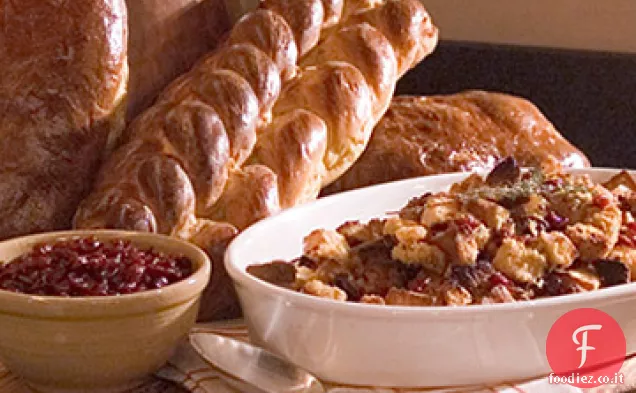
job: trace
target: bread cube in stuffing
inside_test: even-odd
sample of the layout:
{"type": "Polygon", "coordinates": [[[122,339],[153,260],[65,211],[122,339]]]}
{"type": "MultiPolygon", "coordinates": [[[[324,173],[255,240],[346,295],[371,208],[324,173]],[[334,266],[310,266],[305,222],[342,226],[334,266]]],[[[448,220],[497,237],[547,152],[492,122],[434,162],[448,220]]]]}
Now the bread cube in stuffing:
{"type": "Polygon", "coordinates": [[[392,250],[392,258],[407,264],[417,264],[421,265],[426,269],[439,274],[443,273],[446,268],[446,257],[444,253],[441,249],[434,245],[423,242],[416,243],[398,243],[392,250]]]}
{"type": "Polygon", "coordinates": [[[398,241],[409,242],[418,241],[427,237],[427,230],[417,222],[396,217],[390,217],[384,222],[383,235],[394,236],[398,237],[398,241]]]}
{"type": "Polygon", "coordinates": [[[431,242],[438,246],[447,254],[449,262],[454,264],[471,265],[475,263],[481,250],[484,249],[490,238],[490,230],[478,220],[469,215],[463,214],[460,218],[454,221],[444,230],[435,234],[431,238],[431,242]]]}
{"type": "Polygon", "coordinates": [[[539,251],[546,256],[548,263],[554,267],[558,267],[567,268],[573,263],[578,256],[578,251],[576,247],[568,237],[561,232],[554,231],[552,232],[541,232],[537,240],[539,251]]]}
{"type": "Polygon", "coordinates": [[[374,241],[380,239],[383,235],[384,224],[383,220],[374,219],[365,224],[358,221],[349,221],[338,227],[336,231],[345,237],[349,245],[354,246],[362,243],[374,241]]]}
{"type": "Polygon", "coordinates": [[[596,290],[600,288],[600,281],[599,277],[597,273],[588,269],[581,268],[583,269],[570,269],[566,272],[574,281],[578,286],[587,291],[596,290]]]}
{"type": "Polygon", "coordinates": [[[463,287],[453,287],[444,292],[444,295],[446,304],[450,306],[457,306],[468,305],[472,303],[472,296],[470,292],[463,287]]]}
{"type": "Polygon", "coordinates": [[[608,255],[616,242],[616,240],[612,241],[609,235],[597,228],[591,225],[582,223],[577,223],[566,228],[565,233],[577,248],[579,252],[579,258],[585,261],[591,261],[604,258],[608,255]]]}
{"type": "Polygon", "coordinates": [[[548,264],[545,256],[535,249],[528,247],[521,241],[511,238],[504,239],[495,256],[493,264],[496,268],[507,276],[519,282],[530,283],[536,282],[544,273],[548,264]]]}
{"type": "Polygon", "coordinates": [[[377,295],[363,295],[359,303],[369,304],[386,305],[385,300],[381,297],[377,295]]]}
{"type": "Polygon", "coordinates": [[[344,291],[339,288],[328,285],[318,280],[311,280],[304,285],[302,291],[305,293],[319,297],[340,301],[347,301],[347,295],[344,291]]]}
{"type": "Polygon", "coordinates": [[[612,248],[615,244],[619,235],[622,222],[622,212],[617,204],[611,204],[599,211],[592,213],[588,218],[587,216],[584,222],[592,225],[607,234],[609,242],[612,242],[612,248]]]}
{"type": "Polygon", "coordinates": [[[350,248],[348,243],[345,237],[336,231],[330,230],[319,229],[311,232],[304,240],[304,255],[314,260],[327,259],[343,260],[348,257],[350,248]]]}
{"type": "Polygon", "coordinates": [[[510,212],[502,206],[494,202],[482,198],[470,200],[465,207],[469,212],[487,225],[488,227],[497,231],[501,230],[510,217],[510,212]]]}
{"type": "Polygon", "coordinates": [[[484,186],[485,182],[483,178],[479,174],[473,173],[461,182],[453,184],[450,189],[450,193],[453,194],[465,193],[468,191],[484,186]]]}
{"type": "Polygon", "coordinates": [[[428,232],[426,228],[418,225],[419,226],[406,227],[400,228],[395,232],[395,236],[400,243],[410,244],[423,241],[426,239],[428,232]]]}
{"type": "Polygon", "coordinates": [[[436,225],[453,219],[460,209],[460,205],[457,200],[443,195],[439,195],[427,199],[420,217],[420,223],[429,228],[430,228],[436,225]]]}
{"type": "Polygon", "coordinates": [[[516,300],[507,287],[503,285],[497,285],[491,289],[490,295],[490,299],[495,303],[506,303],[515,302],[516,300]]]}
{"type": "Polygon", "coordinates": [[[386,296],[385,301],[387,305],[410,306],[430,306],[439,304],[440,300],[435,297],[428,294],[419,293],[403,289],[391,288],[386,296]]]}
{"type": "Polygon", "coordinates": [[[546,199],[540,195],[536,194],[529,195],[528,201],[521,206],[522,211],[525,217],[544,217],[547,212],[547,205],[548,203],[546,199]]]}

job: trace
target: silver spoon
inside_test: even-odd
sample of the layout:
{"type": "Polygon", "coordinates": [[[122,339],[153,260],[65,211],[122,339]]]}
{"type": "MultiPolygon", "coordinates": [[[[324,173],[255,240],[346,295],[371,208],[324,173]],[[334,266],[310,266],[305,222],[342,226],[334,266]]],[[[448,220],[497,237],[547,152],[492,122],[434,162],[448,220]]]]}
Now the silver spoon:
{"type": "Polygon", "coordinates": [[[321,384],[313,375],[291,363],[261,348],[239,341],[211,333],[195,333],[190,335],[190,342],[193,348],[209,363],[228,374],[247,384],[257,392],[268,393],[325,393],[325,390],[321,384]]]}

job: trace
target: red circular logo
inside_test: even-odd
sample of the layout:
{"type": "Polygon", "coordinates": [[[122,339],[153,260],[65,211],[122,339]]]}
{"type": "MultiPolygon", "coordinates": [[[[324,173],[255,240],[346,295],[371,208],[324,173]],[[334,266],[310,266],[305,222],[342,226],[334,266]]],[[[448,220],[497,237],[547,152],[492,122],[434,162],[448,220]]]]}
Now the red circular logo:
{"type": "Polygon", "coordinates": [[[565,314],[556,321],[549,332],[546,343],[546,355],[554,374],[549,377],[560,383],[566,383],[573,386],[583,388],[589,388],[620,381],[619,372],[626,356],[626,342],[624,334],[619,324],[609,315],[599,310],[590,308],[572,310],[565,314]]]}

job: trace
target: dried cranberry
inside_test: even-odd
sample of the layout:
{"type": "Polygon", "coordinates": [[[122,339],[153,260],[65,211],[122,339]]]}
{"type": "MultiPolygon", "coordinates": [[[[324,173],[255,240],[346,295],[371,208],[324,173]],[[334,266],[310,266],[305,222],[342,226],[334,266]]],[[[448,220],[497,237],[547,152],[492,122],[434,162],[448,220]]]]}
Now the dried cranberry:
{"type": "Polygon", "coordinates": [[[602,287],[609,287],[630,282],[630,270],[625,264],[618,260],[601,259],[594,262],[593,265],[599,276],[600,282],[602,287]]]}
{"type": "Polygon", "coordinates": [[[156,251],[138,249],[129,242],[121,240],[102,242],[94,238],[83,238],[54,243],[36,245],[31,252],[21,256],[6,264],[0,266],[0,289],[30,294],[58,296],[101,296],[125,294],[169,285],[191,275],[193,271],[192,262],[186,257],[172,257],[156,251]]]}
{"type": "Polygon", "coordinates": [[[407,287],[410,290],[416,292],[421,293],[425,292],[432,280],[430,276],[422,272],[421,274],[418,274],[418,276],[408,282],[407,287]]]}
{"type": "Polygon", "coordinates": [[[611,202],[610,198],[604,195],[600,194],[595,194],[592,201],[593,205],[594,205],[602,209],[606,208],[611,202]]]}
{"type": "Polygon", "coordinates": [[[549,192],[551,190],[558,189],[563,187],[564,181],[562,178],[554,177],[556,178],[552,178],[545,180],[544,185],[548,188],[549,192]]]}
{"type": "Polygon", "coordinates": [[[531,217],[530,220],[534,222],[534,229],[535,229],[537,233],[549,231],[548,230],[550,227],[549,223],[544,219],[536,217],[531,217]]]}
{"type": "Polygon", "coordinates": [[[620,208],[622,211],[626,211],[628,212],[632,210],[631,205],[627,199],[623,196],[618,196],[618,200],[620,208]]]}
{"type": "Polygon", "coordinates": [[[569,219],[567,217],[561,216],[556,212],[551,210],[546,214],[545,220],[548,224],[549,230],[562,230],[566,228],[569,223],[569,219]]]}
{"type": "Polygon", "coordinates": [[[459,219],[454,220],[454,223],[457,229],[457,232],[461,234],[468,235],[472,234],[480,225],[480,222],[472,216],[466,216],[459,219]]]}
{"type": "Polygon", "coordinates": [[[518,236],[530,235],[535,236],[541,232],[545,232],[549,230],[550,226],[547,220],[541,218],[535,217],[522,217],[516,221],[515,229],[517,237],[518,236]]]}
{"type": "Polygon", "coordinates": [[[511,285],[511,284],[510,280],[501,273],[500,272],[496,272],[490,276],[489,280],[490,284],[494,287],[500,285],[507,286],[511,285]]]}
{"type": "Polygon", "coordinates": [[[151,288],[158,289],[166,286],[170,284],[170,282],[168,278],[164,276],[165,277],[159,277],[154,280],[152,284],[151,288]]]}

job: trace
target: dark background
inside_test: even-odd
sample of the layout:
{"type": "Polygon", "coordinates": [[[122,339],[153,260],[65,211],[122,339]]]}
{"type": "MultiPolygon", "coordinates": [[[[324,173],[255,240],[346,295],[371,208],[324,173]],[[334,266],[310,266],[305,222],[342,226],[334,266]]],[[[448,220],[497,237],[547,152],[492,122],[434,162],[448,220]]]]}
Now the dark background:
{"type": "Polygon", "coordinates": [[[537,105],[563,135],[588,155],[594,166],[636,168],[636,55],[605,53],[451,42],[441,42],[437,50],[428,58],[403,78],[398,85],[398,94],[416,94],[421,95],[448,94],[470,89],[478,89],[500,91],[525,97],[537,105]]]}

